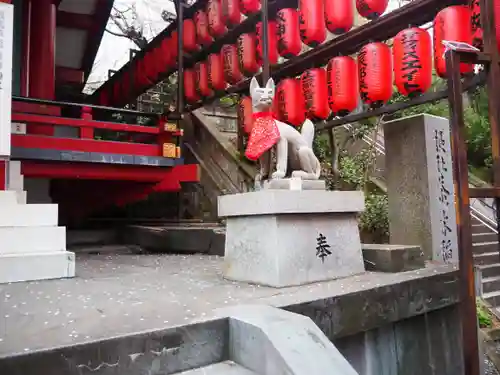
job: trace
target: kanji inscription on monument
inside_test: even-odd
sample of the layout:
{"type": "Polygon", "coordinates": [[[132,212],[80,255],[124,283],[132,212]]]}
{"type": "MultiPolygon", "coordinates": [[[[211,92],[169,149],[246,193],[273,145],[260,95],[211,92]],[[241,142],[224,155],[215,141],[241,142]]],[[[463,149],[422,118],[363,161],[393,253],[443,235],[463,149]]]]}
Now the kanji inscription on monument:
{"type": "Polygon", "coordinates": [[[321,233],[320,232],[318,236],[316,239],[317,243],[316,250],[316,256],[321,259],[323,263],[325,262],[325,258],[332,254],[331,250],[331,246],[329,245],[325,236],[321,233]]]}

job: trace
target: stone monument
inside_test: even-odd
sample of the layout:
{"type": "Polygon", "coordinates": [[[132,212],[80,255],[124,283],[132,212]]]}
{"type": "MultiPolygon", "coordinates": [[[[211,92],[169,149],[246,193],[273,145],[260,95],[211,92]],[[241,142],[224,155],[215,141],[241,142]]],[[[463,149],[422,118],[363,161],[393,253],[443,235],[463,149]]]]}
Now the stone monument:
{"type": "Polygon", "coordinates": [[[303,125],[300,134],[294,127],[274,119],[270,111],[274,94],[274,82],[270,79],[265,88],[261,88],[254,77],[250,86],[254,115],[254,123],[245,155],[251,159],[260,159],[261,168],[255,182],[257,191],[247,193],[219,196],[218,215],[226,219],[226,235],[224,277],[233,280],[278,287],[284,287],[334,279],[364,272],[364,267],[360,239],[357,223],[357,214],[364,209],[364,198],[361,192],[326,191],[325,182],[319,180],[321,167],[312,149],[314,126],[308,119],[303,125]],[[269,168],[269,150],[277,144],[277,168],[272,174],[269,168]]]}
{"type": "Polygon", "coordinates": [[[451,152],[449,119],[424,114],[404,118],[385,123],[384,130],[386,157],[386,174],[389,208],[390,243],[402,245],[420,245],[427,259],[448,263],[458,261],[456,218],[451,152]]]}

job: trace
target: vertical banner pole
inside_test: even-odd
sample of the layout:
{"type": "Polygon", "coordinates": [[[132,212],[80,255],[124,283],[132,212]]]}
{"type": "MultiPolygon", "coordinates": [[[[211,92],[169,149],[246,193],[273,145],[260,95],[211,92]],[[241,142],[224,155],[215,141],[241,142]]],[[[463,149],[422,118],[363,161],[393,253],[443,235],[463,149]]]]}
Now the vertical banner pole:
{"type": "Polygon", "coordinates": [[[184,92],[183,59],[183,20],[184,0],[177,0],[177,21],[178,39],[177,50],[178,56],[177,61],[178,69],[177,73],[178,73],[177,81],[178,85],[177,96],[177,112],[180,117],[184,111],[184,92]]]}
{"type": "Polygon", "coordinates": [[[269,39],[269,30],[268,25],[269,21],[268,6],[268,0],[261,0],[261,8],[262,36],[261,40],[262,48],[263,68],[262,75],[262,85],[265,85],[270,77],[269,51],[268,48],[269,42],[268,37],[269,39]]]}

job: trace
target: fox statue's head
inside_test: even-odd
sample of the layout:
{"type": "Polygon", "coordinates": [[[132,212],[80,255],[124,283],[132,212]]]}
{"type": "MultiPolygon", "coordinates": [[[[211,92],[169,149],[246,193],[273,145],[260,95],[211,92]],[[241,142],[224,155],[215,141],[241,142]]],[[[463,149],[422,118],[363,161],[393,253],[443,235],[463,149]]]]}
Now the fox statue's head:
{"type": "Polygon", "coordinates": [[[262,112],[271,111],[275,94],[275,84],[273,79],[269,78],[265,87],[262,88],[255,77],[253,77],[250,84],[250,94],[252,101],[252,105],[254,113],[258,112],[262,112]]]}

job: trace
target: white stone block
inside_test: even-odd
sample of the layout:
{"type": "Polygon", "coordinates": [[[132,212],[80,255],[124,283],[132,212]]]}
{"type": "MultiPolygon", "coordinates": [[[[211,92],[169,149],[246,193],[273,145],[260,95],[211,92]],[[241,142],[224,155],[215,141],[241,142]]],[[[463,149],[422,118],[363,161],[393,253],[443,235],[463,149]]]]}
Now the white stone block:
{"type": "Polygon", "coordinates": [[[75,257],[74,253],[65,251],[52,252],[28,254],[18,254],[0,255],[0,283],[15,282],[49,279],[64,278],[75,277],[75,257]]]}
{"type": "Polygon", "coordinates": [[[17,204],[13,205],[6,205],[0,208],[0,227],[33,227],[42,226],[57,226],[58,222],[58,206],[55,204],[28,204],[24,205],[17,204]]]}
{"type": "Polygon", "coordinates": [[[359,192],[340,192],[269,190],[264,190],[259,192],[230,195],[219,197],[219,216],[226,217],[226,238],[224,276],[228,279],[277,287],[284,287],[334,279],[364,272],[364,266],[356,215],[364,208],[363,195],[359,192]]]}
{"type": "Polygon", "coordinates": [[[19,204],[26,204],[27,202],[27,195],[26,191],[15,191],[17,200],[18,205],[19,204]]]}
{"type": "Polygon", "coordinates": [[[39,227],[0,227],[0,238],[1,242],[0,249],[0,255],[13,254],[46,253],[47,252],[66,251],[66,227],[53,227],[41,226],[39,227]]]}
{"type": "Polygon", "coordinates": [[[18,200],[16,192],[14,191],[5,190],[1,190],[0,193],[0,210],[2,210],[1,206],[8,205],[13,205],[18,204],[18,200]]]}
{"type": "Polygon", "coordinates": [[[8,190],[24,191],[24,178],[21,172],[21,161],[9,161],[8,168],[8,179],[7,184],[8,190]]]}

